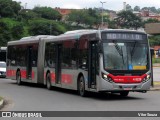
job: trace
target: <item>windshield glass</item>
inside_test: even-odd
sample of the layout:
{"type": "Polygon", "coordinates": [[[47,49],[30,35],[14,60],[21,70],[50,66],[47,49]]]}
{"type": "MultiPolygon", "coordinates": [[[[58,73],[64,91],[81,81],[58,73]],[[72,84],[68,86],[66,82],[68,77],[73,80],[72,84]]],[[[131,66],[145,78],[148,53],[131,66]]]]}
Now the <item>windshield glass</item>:
{"type": "Polygon", "coordinates": [[[104,66],[106,70],[144,70],[148,69],[148,53],[147,55],[148,48],[146,43],[141,43],[136,41],[130,42],[122,42],[112,41],[114,42],[109,42],[103,43],[104,57],[104,66]]]}
{"type": "Polygon", "coordinates": [[[6,68],[6,63],[0,63],[0,68],[6,68]]]}

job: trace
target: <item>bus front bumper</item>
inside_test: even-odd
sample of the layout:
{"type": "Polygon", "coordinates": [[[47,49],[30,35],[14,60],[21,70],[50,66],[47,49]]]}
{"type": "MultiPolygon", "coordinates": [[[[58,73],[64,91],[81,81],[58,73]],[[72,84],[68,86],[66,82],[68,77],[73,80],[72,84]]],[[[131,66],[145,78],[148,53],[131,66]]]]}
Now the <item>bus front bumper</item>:
{"type": "Polygon", "coordinates": [[[150,90],[151,83],[151,79],[150,79],[147,81],[143,83],[137,83],[139,84],[135,83],[129,84],[115,83],[111,83],[103,79],[102,78],[100,83],[99,84],[99,88],[98,86],[99,90],[98,88],[99,93],[101,91],[106,91],[110,92],[114,91],[112,92],[116,91],[114,92],[119,91],[134,91],[141,92],[150,90]]]}

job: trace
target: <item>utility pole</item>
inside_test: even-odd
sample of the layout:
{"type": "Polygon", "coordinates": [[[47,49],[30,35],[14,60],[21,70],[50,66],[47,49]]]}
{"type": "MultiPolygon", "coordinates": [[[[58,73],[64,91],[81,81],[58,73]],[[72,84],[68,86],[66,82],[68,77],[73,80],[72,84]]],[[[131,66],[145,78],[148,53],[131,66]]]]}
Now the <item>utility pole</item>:
{"type": "Polygon", "coordinates": [[[50,23],[50,36],[52,33],[52,23],[50,23]]]}
{"type": "Polygon", "coordinates": [[[27,9],[27,3],[25,3],[25,5],[24,9],[27,9]]]}
{"type": "Polygon", "coordinates": [[[103,21],[103,4],[107,2],[104,2],[100,1],[100,2],[102,5],[102,27],[104,22],[103,21]]]}

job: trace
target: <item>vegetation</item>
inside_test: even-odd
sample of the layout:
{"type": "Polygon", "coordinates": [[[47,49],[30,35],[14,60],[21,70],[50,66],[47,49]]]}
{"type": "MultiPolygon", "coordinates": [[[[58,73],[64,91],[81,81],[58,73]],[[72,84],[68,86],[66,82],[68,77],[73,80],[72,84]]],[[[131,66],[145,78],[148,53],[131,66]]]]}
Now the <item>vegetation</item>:
{"type": "Polygon", "coordinates": [[[17,16],[17,15],[21,8],[20,3],[21,2],[18,2],[10,0],[0,0],[0,13],[1,17],[10,17],[11,18],[17,16]]]}
{"type": "MultiPolygon", "coordinates": [[[[101,15],[94,9],[88,8],[90,9],[77,10],[76,12],[75,10],[70,13],[67,19],[67,21],[69,21],[73,23],[73,21],[76,25],[77,26],[84,26],[86,29],[87,27],[92,28],[93,26],[97,26],[95,27],[98,28],[101,22],[101,15]]],[[[104,18],[104,22],[107,22],[108,16],[104,15],[103,14],[104,18]]]]}
{"type": "Polygon", "coordinates": [[[156,63],[160,63],[160,58],[152,58],[152,62],[153,64],[156,63]]]}
{"type": "Polygon", "coordinates": [[[149,38],[150,46],[160,45],[160,35],[153,35],[155,36],[150,36],[149,38]]]}
{"type": "Polygon", "coordinates": [[[142,26],[142,21],[140,17],[138,16],[137,16],[130,11],[123,11],[117,14],[119,16],[115,19],[117,26],[118,26],[122,28],[131,28],[136,29],[142,26]]]}
{"type": "Polygon", "coordinates": [[[140,6],[135,6],[133,9],[132,6],[131,7],[128,3],[126,6],[126,10],[131,11],[137,11],[146,10],[156,13],[160,13],[160,8],[156,9],[155,7],[146,7],[140,8],[140,6]]]}
{"type": "Polygon", "coordinates": [[[0,101],[3,99],[0,95],[0,101]]]}
{"type": "Polygon", "coordinates": [[[58,11],[54,10],[50,7],[35,7],[33,10],[33,12],[37,13],[37,14],[43,18],[51,20],[59,20],[57,21],[61,20],[61,16],[62,17],[58,11]]]}

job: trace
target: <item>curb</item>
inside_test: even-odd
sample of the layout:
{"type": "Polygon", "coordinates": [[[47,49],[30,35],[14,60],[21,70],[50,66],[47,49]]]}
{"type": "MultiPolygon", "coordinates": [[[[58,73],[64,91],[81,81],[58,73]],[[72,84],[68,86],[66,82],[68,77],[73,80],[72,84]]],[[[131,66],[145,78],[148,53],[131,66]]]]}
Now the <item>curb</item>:
{"type": "Polygon", "coordinates": [[[151,88],[150,91],[160,91],[160,88],[151,88]]]}
{"type": "Polygon", "coordinates": [[[0,100],[0,110],[2,108],[4,104],[4,100],[2,100],[4,99],[0,100]]]}
{"type": "Polygon", "coordinates": [[[160,85],[154,85],[154,86],[150,88],[150,91],[160,91],[160,85]]]}
{"type": "Polygon", "coordinates": [[[153,66],[153,68],[155,68],[160,67],[160,66],[153,66]]]}

